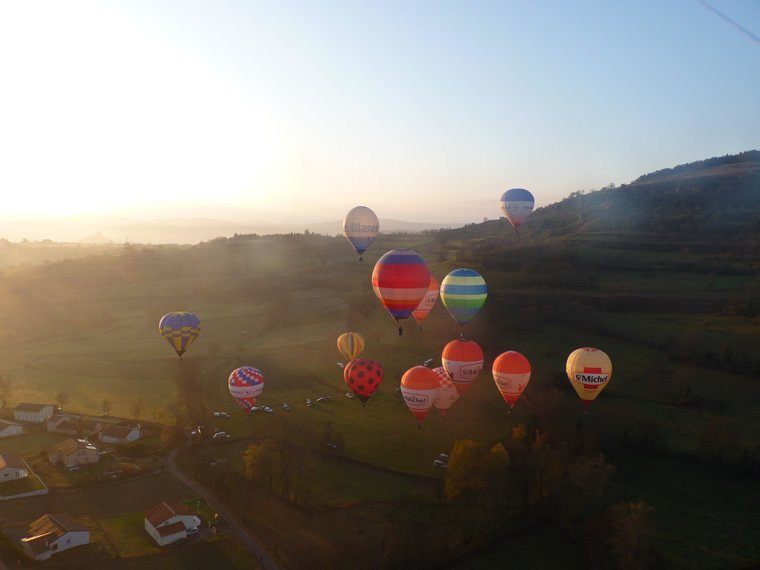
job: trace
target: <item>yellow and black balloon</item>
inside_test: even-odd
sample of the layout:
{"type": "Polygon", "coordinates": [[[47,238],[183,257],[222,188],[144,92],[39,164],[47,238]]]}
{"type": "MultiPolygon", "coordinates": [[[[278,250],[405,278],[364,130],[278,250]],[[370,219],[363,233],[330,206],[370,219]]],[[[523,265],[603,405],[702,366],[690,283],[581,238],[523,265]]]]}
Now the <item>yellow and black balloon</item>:
{"type": "Polygon", "coordinates": [[[201,327],[199,318],[191,312],[179,311],[168,313],[161,318],[159,324],[159,330],[164,339],[170,344],[180,358],[187,350],[199,335],[201,327]]]}

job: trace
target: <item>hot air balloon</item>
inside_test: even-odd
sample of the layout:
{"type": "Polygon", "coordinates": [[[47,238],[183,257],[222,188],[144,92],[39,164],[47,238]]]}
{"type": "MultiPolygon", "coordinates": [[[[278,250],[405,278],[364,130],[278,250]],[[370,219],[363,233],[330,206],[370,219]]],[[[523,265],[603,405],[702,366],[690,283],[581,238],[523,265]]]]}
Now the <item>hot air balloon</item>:
{"type": "Polygon", "coordinates": [[[482,349],[475,341],[453,340],[444,347],[442,354],[442,363],[445,370],[451,379],[460,395],[462,395],[472,384],[482,370],[484,358],[482,349]]]}
{"type": "Polygon", "coordinates": [[[356,206],[348,212],[344,219],[343,224],[344,233],[351,244],[359,255],[359,261],[363,260],[362,255],[369,247],[379,233],[379,221],[376,215],[370,208],[363,206],[356,206]]]}
{"type": "Polygon", "coordinates": [[[594,348],[587,347],[577,349],[570,354],[566,363],[566,370],[568,378],[576,392],[583,402],[585,409],[604,390],[612,375],[612,364],[608,355],[602,351],[594,348]]]}
{"type": "Polygon", "coordinates": [[[428,290],[430,279],[430,272],[424,261],[416,252],[406,249],[394,249],[384,254],[375,265],[372,276],[372,285],[378,298],[399,325],[399,336],[403,333],[399,321],[410,317],[412,313],[418,306],[428,290]]]}
{"type": "Polygon", "coordinates": [[[404,373],[401,380],[400,387],[402,396],[409,410],[417,418],[418,424],[420,428],[427,414],[431,409],[436,398],[440,387],[440,383],[439,376],[432,370],[424,366],[415,366],[404,373]]]}
{"type": "Polygon", "coordinates": [[[510,410],[514,407],[517,401],[530,380],[531,372],[530,364],[527,358],[518,352],[514,351],[507,351],[498,356],[494,361],[492,368],[492,372],[495,383],[504,400],[508,405],[510,410]]]}
{"type": "Polygon", "coordinates": [[[168,313],[161,318],[159,324],[159,330],[161,334],[165,339],[174,349],[180,358],[186,351],[200,333],[200,320],[194,313],[182,311],[168,313]]]}
{"type": "Polygon", "coordinates": [[[380,364],[372,360],[360,358],[350,361],[344,368],[344,381],[350,389],[364,405],[367,401],[375,392],[383,381],[383,370],[380,364]]]}
{"type": "Polygon", "coordinates": [[[439,367],[432,370],[439,376],[440,386],[433,404],[438,410],[441,416],[441,420],[443,421],[447,412],[458,398],[459,393],[443,367],[439,367]]]}
{"type": "Polygon", "coordinates": [[[510,221],[516,233],[519,228],[532,213],[535,203],[534,197],[528,190],[521,188],[514,188],[504,192],[499,203],[504,216],[510,221]]]}
{"type": "Polygon", "coordinates": [[[256,368],[248,366],[243,366],[232,371],[228,379],[228,386],[230,393],[236,400],[240,407],[250,413],[255,405],[256,399],[263,391],[264,383],[264,377],[262,372],[256,368]]]}
{"type": "Polygon", "coordinates": [[[485,281],[479,273],[471,269],[462,268],[454,270],[445,277],[441,284],[440,294],[441,300],[453,318],[460,326],[470,321],[478,312],[485,302],[487,297],[487,289],[485,281]]]}
{"type": "Polygon", "coordinates": [[[348,360],[353,360],[364,350],[365,342],[364,337],[358,333],[349,331],[340,335],[337,340],[337,347],[342,356],[348,360]]]}
{"type": "Polygon", "coordinates": [[[412,313],[412,315],[420,327],[422,322],[426,318],[433,308],[439,297],[439,283],[431,273],[428,289],[424,296],[417,307],[412,313]]]}

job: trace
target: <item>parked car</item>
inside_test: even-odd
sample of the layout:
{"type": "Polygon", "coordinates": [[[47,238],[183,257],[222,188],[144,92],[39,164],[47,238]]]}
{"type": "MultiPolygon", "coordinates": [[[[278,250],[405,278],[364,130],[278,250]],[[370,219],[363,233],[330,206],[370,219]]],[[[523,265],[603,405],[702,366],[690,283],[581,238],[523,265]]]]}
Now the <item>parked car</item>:
{"type": "Polygon", "coordinates": [[[215,411],[211,414],[215,417],[221,417],[221,412],[217,411],[215,411]]]}
{"type": "Polygon", "coordinates": [[[263,409],[264,412],[269,413],[273,413],[274,410],[270,407],[268,406],[264,406],[263,409]]]}
{"type": "Polygon", "coordinates": [[[312,400],[311,399],[307,399],[306,402],[307,407],[311,407],[313,404],[312,400]]]}
{"type": "Polygon", "coordinates": [[[435,467],[441,468],[443,469],[447,469],[447,462],[442,461],[439,459],[437,459],[433,461],[434,468],[435,467]]]}
{"type": "Polygon", "coordinates": [[[346,398],[350,399],[354,398],[354,394],[350,392],[346,392],[345,395],[346,398]]]}
{"type": "Polygon", "coordinates": [[[282,405],[283,409],[287,411],[291,411],[289,410],[291,409],[288,403],[287,402],[282,405]]]}
{"type": "Polygon", "coordinates": [[[215,417],[219,417],[223,418],[228,419],[230,418],[230,414],[224,411],[214,411],[212,415],[215,417]]]}
{"type": "Polygon", "coordinates": [[[223,431],[219,431],[221,432],[218,432],[213,435],[213,439],[218,440],[223,439],[227,439],[231,437],[230,435],[223,431]]]}
{"type": "Polygon", "coordinates": [[[316,402],[319,403],[327,401],[330,401],[332,398],[329,396],[328,396],[324,395],[326,396],[321,396],[317,398],[316,402]]]}
{"type": "Polygon", "coordinates": [[[449,455],[445,453],[441,453],[440,455],[439,453],[438,459],[445,462],[448,462],[449,458],[449,455]]]}
{"type": "Polygon", "coordinates": [[[432,358],[430,358],[423,363],[424,366],[430,368],[434,366],[435,360],[432,358]]]}
{"type": "Polygon", "coordinates": [[[328,447],[332,449],[337,449],[337,444],[335,442],[331,442],[327,444],[328,447]]]}
{"type": "Polygon", "coordinates": [[[188,529],[187,528],[186,534],[189,536],[194,535],[199,533],[200,531],[198,527],[192,527],[188,529]]]}

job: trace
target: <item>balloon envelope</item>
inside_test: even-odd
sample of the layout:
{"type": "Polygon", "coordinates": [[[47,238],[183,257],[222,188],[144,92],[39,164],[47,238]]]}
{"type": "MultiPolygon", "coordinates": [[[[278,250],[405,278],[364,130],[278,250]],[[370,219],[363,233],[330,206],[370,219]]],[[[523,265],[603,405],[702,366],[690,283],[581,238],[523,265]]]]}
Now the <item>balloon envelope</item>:
{"type": "Polygon", "coordinates": [[[530,380],[531,372],[530,364],[527,358],[518,352],[514,351],[507,351],[498,356],[494,361],[492,368],[492,372],[495,383],[505,402],[512,408],[513,408],[519,398],[530,380]]]}
{"type": "Polygon", "coordinates": [[[426,415],[431,409],[436,398],[440,385],[439,377],[432,369],[422,366],[415,366],[404,373],[401,380],[400,387],[403,398],[409,410],[417,419],[420,424],[424,421],[426,415]]]}
{"type": "Polygon", "coordinates": [[[379,221],[376,215],[370,208],[363,206],[356,206],[347,213],[344,219],[343,224],[344,232],[348,240],[360,256],[366,251],[377,236],[379,232],[379,221]]]}
{"type": "Polygon", "coordinates": [[[177,354],[181,357],[198,336],[200,333],[200,320],[194,313],[182,311],[168,313],[161,318],[159,324],[159,331],[166,341],[173,347],[177,354]]]}
{"type": "Polygon", "coordinates": [[[474,341],[453,340],[444,347],[442,354],[442,363],[445,370],[451,379],[460,395],[464,393],[472,384],[482,370],[484,357],[481,347],[474,341]]]}
{"type": "Polygon", "coordinates": [[[337,347],[342,356],[348,360],[353,360],[364,350],[365,342],[364,337],[358,333],[349,331],[340,335],[337,340],[337,347]]]}
{"type": "Polygon", "coordinates": [[[424,296],[417,307],[411,314],[419,325],[427,317],[434,307],[439,297],[439,283],[431,273],[428,289],[424,296]]]}
{"type": "Polygon", "coordinates": [[[471,269],[462,268],[454,270],[446,276],[441,284],[440,294],[441,300],[455,321],[461,325],[470,321],[478,312],[486,301],[487,295],[487,287],[485,281],[479,273],[471,269]]]}
{"type": "Polygon", "coordinates": [[[528,190],[521,188],[515,188],[505,191],[500,200],[500,205],[502,212],[516,230],[520,227],[531,214],[534,208],[535,202],[533,195],[528,190]]]}
{"type": "Polygon", "coordinates": [[[459,397],[459,393],[443,367],[438,367],[432,370],[438,375],[440,381],[440,385],[435,399],[433,403],[443,418],[448,411],[459,397]]]}
{"type": "Polygon", "coordinates": [[[228,384],[229,392],[241,407],[250,412],[256,401],[256,398],[262,393],[264,385],[264,377],[262,372],[256,368],[248,366],[243,366],[232,371],[228,379],[228,384]]]}
{"type": "Polygon", "coordinates": [[[344,381],[352,392],[364,403],[376,392],[382,382],[384,373],[380,364],[372,360],[360,358],[350,361],[344,368],[344,381]]]}
{"type": "Polygon", "coordinates": [[[406,249],[394,249],[384,254],[377,262],[373,270],[372,281],[373,288],[378,298],[394,319],[399,320],[409,318],[427,292],[430,281],[430,272],[424,261],[416,252],[406,249]]]}
{"type": "Polygon", "coordinates": [[[608,355],[602,351],[591,347],[578,348],[570,354],[566,363],[566,370],[569,381],[586,407],[602,392],[612,377],[612,364],[608,355]]]}

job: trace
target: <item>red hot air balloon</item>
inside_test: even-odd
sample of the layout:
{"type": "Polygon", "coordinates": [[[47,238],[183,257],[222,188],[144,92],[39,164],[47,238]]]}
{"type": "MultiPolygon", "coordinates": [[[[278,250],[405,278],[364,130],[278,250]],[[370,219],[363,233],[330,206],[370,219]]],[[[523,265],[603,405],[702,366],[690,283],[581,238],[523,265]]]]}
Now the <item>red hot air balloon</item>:
{"type": "Polygon", "coordinates": [[[428,290],[430,282],[430,271],[422,258],[416,252],[406,249],[394,249],[383,255],[375,265],[372,276],[372,286],[378,298],[399,325],[399,335],[403,333],[399,320],[409,318],[418,306],[428,290]]]}
{"type": "Polygon", "coordinates": [[[344,368],[344,380],[349,388],[365,406],[367,401],[375,392],[383,381],[383,370],[380,364],[372,360],[361,358],[350,361],[344,368]]]}
{"type": "Polygon", "coordinates": [[[442,354],[442,363],[444,368],[452,380],[460,395],[470,388],[482,369],[484,359],[483,352],[480,346],[473,341],[453,340],[444,347],[442,354]]]}
{"type": "Polygon", "coordinates": [[[403,398],[409,410],[417,418],[418,424],[420,428],[427,414],[432,408],[440,387],[440,383],[439,376],[432,370],[424,366],[415,366],[405,372],[401,380],[400,387],[403,398]]]}
{"type": "Polygon", "coordinates": [[[514,351],[507,351],[498,356],[493,362],[492,372],[495,383],[504,400],[508,405],[510,410],[514,407],[530,380],[531,372],[530,364],[527,358],[518,352],[514,351]]]}

